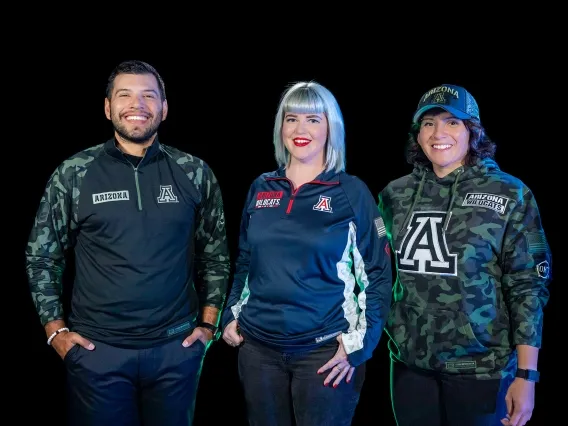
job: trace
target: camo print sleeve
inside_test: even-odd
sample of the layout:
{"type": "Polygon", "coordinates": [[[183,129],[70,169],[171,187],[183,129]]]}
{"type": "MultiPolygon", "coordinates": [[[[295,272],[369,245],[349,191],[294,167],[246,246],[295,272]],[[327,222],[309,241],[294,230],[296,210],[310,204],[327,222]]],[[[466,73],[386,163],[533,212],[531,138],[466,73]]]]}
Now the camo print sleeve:
{"type": "Polygon", "coordinates": [[[81,183],[89,167],[103,149],[103,143],[89,148],[74,155],[63,162],[52,174],[47,183],[38,208],[33,224],[26,249],[26,271],[33,301],[43,326],[53,320],[64,319],[64,315],[61,297],[62,293],[62,277],[66,264],[66,252],[73,247],[78,226],[78,217],[79,199],[81,183]]]}
{"type": "Polygon", "coordinates": [[[359,318],[355,328],[343,334],[342,340],[351,365],[357,366],[371,357],[374,350],[378,344],[390,309],[392,286],[392,269],[390,255],[391,251],[387,237],[384,221],[379,212],[374,199],[367,187],[362,181],[355,179],[355,184],[349,192],[348,196],[355,214],[355,229],[354,244],[352,252],[355,279],[359,289],[358,296],[359,318]]]}
{"type": "Polygon", "coordinates": [[[513,342],[517,345],[522,344],[540,347],[542,338],[543,316],[543,309],[549,298],[548,284],[551,278],[551,254],[541,222],[538,208],[534,197],[531,191],[525,188],[525,192],[522,199],[511,214],[504,239],[502,284],[506,302],[509,308],[513,333],[513,342]]]}
{"type": "Polygon", "coordinates": [[[245,202],[242,214],[239,235],[238,255],[235,264],[235,271],[230,294],[227,301],[226,307],[222,314],[221,322],[223,330],[233,319],[238,319],[242,305],[246,302],[249,294],[248,285],[248,279],[250,256],[250,248],[247,237],[247,233],[249,221],[248,207],[255,192],[255,186],[253,182],[250,188],[245,202]]]}
{"type": "Polygon", "coordinates": [[[212,170],[206,165],[195,174],[194,179],[199,180],[198,185],[202,194],[202,200],[199,212],[195,235],[196,244],[194,261],[196,270],[196,289],[199,296],[201,307],[210,306],[221,310],[225,300],[228,283],[230,264],[222,196],[219,184],[212,170]]]}
{"type": "Polygon", "coordinates": [[[69,175],[75,171],[74,167],[69,167],[65,162],[50,177],[40,201],[31,231],[26,249],[26,269],[33,302],[43,325],[53,320],[64,319],[64,315],[61,297],[62,293],[62,277],[66,264],[65,256],[67,251],[72,245],[72,230],[76,222],[73,221],[72,206],[73,200],[77,200],[69,175]]]}

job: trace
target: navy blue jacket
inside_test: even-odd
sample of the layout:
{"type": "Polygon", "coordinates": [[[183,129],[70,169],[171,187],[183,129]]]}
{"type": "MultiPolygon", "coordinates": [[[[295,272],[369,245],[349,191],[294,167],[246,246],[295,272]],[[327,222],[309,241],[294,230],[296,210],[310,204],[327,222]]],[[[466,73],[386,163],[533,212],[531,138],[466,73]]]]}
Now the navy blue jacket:
{"type": "Polygon", "coordinates": [[[283,168],[274,172],[262,174],[251,185],[242,216],[238,255],[233,283],[222,318],[223,328],[236,318],[244,336],[282,352],[289,352],[309,350],[329,341],[340,334],[351,364],[356,366],[370,358],[379,341],[387,317],[391,299],[392,279],[389,247],[384,225],[373,196],[361,180],[344,172],[324,172],[313,180],[294,190],[292,182],[286,178],[283,168]]]}
{"type": "Polygon", "coordinates": [[[191,331],[203,306],[223,307],[229,273],[229,261],[222,198],[218,183],[211,169],[200,159],[154,141],[138,164],[131,163],[111,139],[105,143],[83,150],[64,161],[52,174],[45,188],[30,235],[26,251],[26,268],[33,300],[43,325],[52,320],[65,319],[62,300],[62,278],[69,252],[73,249],[75,256],[75,275],[69,320],[70,328],[88,338],[123,347],[146,347],[155,345],[191,331]]]}

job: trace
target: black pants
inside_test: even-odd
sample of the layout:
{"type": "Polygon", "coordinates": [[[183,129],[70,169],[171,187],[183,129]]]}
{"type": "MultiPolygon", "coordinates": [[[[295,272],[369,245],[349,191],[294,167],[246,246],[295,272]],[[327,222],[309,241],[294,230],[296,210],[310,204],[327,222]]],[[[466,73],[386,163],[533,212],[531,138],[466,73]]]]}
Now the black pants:
{"type": "Polygon", "coordinates": [[[183,339],[176,339],[166,344],[155,348],[137,350],[116,348],[94,340],[96,349],[90,351],[76,345],[66,355],[64,361],[67,368],[67,379],[69,394],[68,404],[70,413],[70,425],[93,426],[186,426],[192,424],[198,383],[205,351],[204,345],[198,340],[188,348],[182,346],[183,339]]]}
{"type": "Polygon", "coordinates": [[[409,369],[404,364],[391,360],[391,391],[392,405],[398,426],[416,425],[425,426],[502,426],[501,419],[505,418],[506,412],[505,396],[512,379],[496,380],[474,380],[457,375],[437,374],[409,369]]]}
{"type": "Polygon", "coordinates": [[[293,353],[284,353],[272,350],[248,339],[239,349],[238,360],[238,368],[247,406],[249,425],[254,426],[347,426],[351,424],[359,399],[365,376],[365,368],[364,364],[356,368],[351,381],[347,384],[344,379],[336,389],[331,381],[326,388],[323,384],[328,372],[318,375],[317,370],[333,357],[338,348],[338,343],[335,339],[309,352],[293,353]]]}

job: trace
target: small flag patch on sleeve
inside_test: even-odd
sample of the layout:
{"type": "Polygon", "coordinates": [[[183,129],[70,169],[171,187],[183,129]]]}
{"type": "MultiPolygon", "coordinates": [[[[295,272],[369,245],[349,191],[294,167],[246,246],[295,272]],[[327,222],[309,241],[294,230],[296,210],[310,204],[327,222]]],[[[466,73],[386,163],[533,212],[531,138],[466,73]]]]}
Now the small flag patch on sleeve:
{"type": "Polygon", "coordinates": [[[378,235],[380,238],[385,236],[386,234],[386,229],[382,217],[379,217],[374,220],[374,221],[378,235]]]}
{"type": "Polygon", "coordinates": [[[545,236],[543,231],[538,232],[534,232],[527,234],[528,249],[529,253],[544,253],[548,252],[548,244],[545,236]]]}

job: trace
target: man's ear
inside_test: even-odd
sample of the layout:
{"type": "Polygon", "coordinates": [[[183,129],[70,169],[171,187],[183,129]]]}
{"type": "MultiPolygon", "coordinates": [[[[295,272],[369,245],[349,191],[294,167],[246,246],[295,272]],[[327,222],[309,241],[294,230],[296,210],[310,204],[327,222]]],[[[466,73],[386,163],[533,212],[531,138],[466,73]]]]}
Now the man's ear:
{"type": "Polygon", "coordinates": [[[110,101],[106,96],[105,99],[105,106],[104,104],[105,115],[108,120],[111,120],[110,105],[110,101]]]}
{"type": "Polygon", "coordinates": [[[167,100],[164,100],[162,105],[163,105],[162,116],[162,120],[163,122],[166,118],[168,114],[168,105],[167,100]]]}

